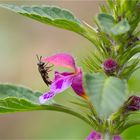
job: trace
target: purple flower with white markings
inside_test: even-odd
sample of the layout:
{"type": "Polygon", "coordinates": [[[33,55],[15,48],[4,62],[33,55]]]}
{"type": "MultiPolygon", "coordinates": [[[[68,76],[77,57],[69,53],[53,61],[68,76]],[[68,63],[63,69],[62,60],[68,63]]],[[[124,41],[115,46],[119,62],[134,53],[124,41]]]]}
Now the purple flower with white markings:
{"type": "Polygon", "coordinates": [[[68,68],[72,70],[72,72],[63,72],[61,73],[56,71],[54,74],[55,75],[51,85],[50,86],[50,91],[45,93],[41,96],[40,96],[39,100],[41,104],[42,104],[51,99],[57,94],[62,92],[71,86],[73,90],[74,90],[76,94],[83,97],[83,98],[87,98],[83,87],[83,77],[82,70],[78,67],[76,66],[74,58],[71,55],[63,53],[61,53],[48,57],[44,57],[40,60],[43,62],[48,62],[56,66],[59,66],[68,68]]]}
{"type": "MultiPolygon", "coordinates": [[[[93,130],[85,140],[103,140],[102,135],[101,133],[94,131],[93,130]]],[[[122,140],[120,136],[118,135],[114,135],[112,139],[113,140],[122,140]]]]}

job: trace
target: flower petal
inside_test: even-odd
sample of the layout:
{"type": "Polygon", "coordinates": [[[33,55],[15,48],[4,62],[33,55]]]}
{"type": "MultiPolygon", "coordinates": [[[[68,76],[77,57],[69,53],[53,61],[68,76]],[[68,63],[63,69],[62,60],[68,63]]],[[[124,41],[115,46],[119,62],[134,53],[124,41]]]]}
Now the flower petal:
{"type": "Polygon", "coordinates": [[[65,76],[61,75],[62,76],[58,78],[58,74],[57,76],[56,74],[57,78],[55,78],[55,79],[51,85],[50,87],[50,91],[52,92],[59,93],[63,91],[69,87],[71,86],[73,79],[74,76],[72,75],[65,76]]]}
{"type": "Polygon", "coordinates": [[[87,140],[102,140],[101,135],[99,132],[93,131],[92,131],[86,139],[87,140]]]}
{"type": "Polygon", "coordinates": [[[45,93],[39,97],[39,102],[42,104],[51,99],[55,96],[55,93],[51,92],[47,92],[49,93],[45,93]]]}
{"type": "MultiPolygon", "coordinates": [[[[85,140],[104,140],[102,138],[102,134],[98,132],[94,131],[92,131],[85,140]]],[[[120,136],[118,135],[114,135],[112,140],[122,140],[120,136]]]]}
{"type": "Polygon", "coordinates": [[[61,78],[65,76],[73,75],[73,73],[67,72],[63,72],[61,73],[57,71],[55,71],[55,76],[54,81],[56,81],[56,80],[61,78]]]}
{"type": "Polygon", "coordinates": [[[61,53],[48,57],[43,57],[42,60],[44,62],[49,62],[55,65],[64,67],[69,68],[75,70],[76,70],[75,61],[73,57],[71,55],[63,53],[61,53]]]}
{"type": "Polygon", "coordinates": [[[86,97],[86,96],[83,85],[83,76],[82,72],[80,68],[77,68],[77,73],[74,78],[71,86],[72,86],[73,89],[76,93],[77,94],[80,96],[86,97]]]}
{"type": "Polygon", "coordinates": [[[113,140],[122,140],[122,138],[118,135],[114,135],[113,138],[113,140]]]}
{"type": "Polygon", "coordinates": [[[39,100],[41,104],[42,104],[51,99],[57,94],[62,92],[71,86],[72,82],[74,77],[73,74],[67,73],[67,75],[68,76],[64,76],[66,73],[60,73],[56,72],[55,75],[55,77],[50,87],[50,91],[47,93],[45,93],[41,96],[40,96],[39,100]]]}

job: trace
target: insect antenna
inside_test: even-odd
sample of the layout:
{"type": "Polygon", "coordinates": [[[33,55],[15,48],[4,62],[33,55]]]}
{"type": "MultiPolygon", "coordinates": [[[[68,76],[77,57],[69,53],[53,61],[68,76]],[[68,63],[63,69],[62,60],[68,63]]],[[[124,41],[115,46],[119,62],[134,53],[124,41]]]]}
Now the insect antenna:
{"type": "Polygon", "coordinates": [[[41,62],[42,56],[39,57],[37,53],[36,56],[39,62],[41,62]]]}

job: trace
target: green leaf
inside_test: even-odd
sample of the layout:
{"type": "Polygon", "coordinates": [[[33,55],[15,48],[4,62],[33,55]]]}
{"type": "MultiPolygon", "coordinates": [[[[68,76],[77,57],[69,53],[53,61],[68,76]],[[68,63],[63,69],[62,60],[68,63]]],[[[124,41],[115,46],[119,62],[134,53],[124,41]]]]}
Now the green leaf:
{"type": "Polygon", "coordinates": [[[50,101],[43,105],[39,104],[38,99],[41,94],[40,92],[34,92],[31,90],[27,88],[19,86],[12,85],[6,84],[0,84],[0,114],[8,113],[21,112],[29,111],[42,110],[48,110],[55,111],[64,112],[68,114],[70,114],[77,117],[81,119],[90,125],[91,125],[91,123],[87,118],[76,111],[75,111],[70,108],[57,104],[52,101],[50,101]]]}
{"type": "Polygon", "coordinates": [[[91,125],[91,122],[85,117],[79,113],[72,110],[72,109],[58,104],[44,105],[35,104],[27,100],[20,98],[8,97],[10,98],[0,99],[0,114],[8,113],[21,112],[30,111],[45,110],[56,111],[63,112],[69,114],[70,114],[81,119],[90,125],[91,125]]]}
{"type": "Polygon", "coordinates": [[[121,72],[118,76],[122,78],[129,79],[134,72],[140,68],[139,63],[140,63],[140,59],[138,56],[137,58],[135,57],[131,59],[127,62],[126,62],[124,67],[121,71],[121,72]]]}
{"type": "Polygon", "coordinates": [[[115,22],[114,19],[111,15],[103,13],[101,13],[97,15],[97,20],[99,24],[104,31],[108,33],[110,33],[110,29],[114,26],[115,22]]]}
{"type": "Polygon", "coordinates": [[[111,29],[111,33],[115,35],[118,35],[123,34],[129,31],[130,30],[130,26],[127,20],[128,19],[125,19],[121,21],[113,27],[111,29]]]}
{"type": "Polygon", "coordinates": [[[8,9],[20,14],[36,20],[46,24],[49,24],[58,27],[62,28],[76,32],[80,33],[83,32],[82,24],[81,24],[80,20],[79,20],[69,11],[65,9],[60,8],[55,6],[21,6],[5,4],[1,4],[0,6],[8,9]]]}
{"type": "Polygon", "coordinates": [[[75,101],[71,101],[69,102],[75,105],[79,105],[77,106],[83,107],[88,109],[89,105],[84,103],[82,103],[75,101]]]}
{"type": "Polygon", "coordinates": [[[95,30],[88,27],[82,24],[80,20],[75,17],[71,12],[65,9],[59,7],[53,6],[46,6],[48,5],[40,6],[21,6],[6,4],[0,4],[0,7],[2,7],[10,10],[20,14],[24,16],[28,17],[43,23],[54,26],[68,30],[75,32],[81,35],[90,41],[95,45],[97,35],[95,30]]]}
{"type": "Polygon", "coordinates": [[[9,84],[0,84],[0,99],[6,98],[9,97],[13,97],[25,99],[30,101],[34,103],[38,103],[37,104],[39,103],[39,99],[38,99],[40,95],[41,97],[42,93],[37,91],[33,91],[30,89],[22,86],[18,86],[9,84]]]}
{"type": "Polygon", "coordinates": [[[116,37],[116,35],[120,35],[125,33],[129,31],[130,30],[130,26],[127,20],[128,19],[121,20],[120,22],[116,23],[113,17],[114,16],[108,15],[110,14],[101,13],[97,15],[97,20],[100,26],[104,31],[104,32],[115,35],[116,37]]]}
{"type": "Polygon", "coordinates": [[[140,125],[140,111],[133,111],[129,113],[125,119],[124,119],[122,124],[120,125],[119,130],[120,132],[119,133],[123,132],[125,130],[130,127],[134,126],[135,125],[140,125]]]}
{"type": "Polygon", "coordinates": [[[132,46],[132,47],[127,49],[123,54],[124,55],[120,55],[119,54],[118,59],[121,63],[121,65],[126,63],[129,59],[133,57],[140,52],[140,44],[135,45],[137,46],[132,46]]]}
{"type": "Polygon", "coordinates": [[[89,97],[99,116],[103,118],[103,119],[107,119],[110,115],[116,111],[122,106],[125,101],[128,94],[128,89],[127,84],[125,80],[121,80],[117,78],[113,77],[106,77],[103,75],[99,73],[95,74],[86,74],[85,76],[85,80],[86,90],[89,97]]]}

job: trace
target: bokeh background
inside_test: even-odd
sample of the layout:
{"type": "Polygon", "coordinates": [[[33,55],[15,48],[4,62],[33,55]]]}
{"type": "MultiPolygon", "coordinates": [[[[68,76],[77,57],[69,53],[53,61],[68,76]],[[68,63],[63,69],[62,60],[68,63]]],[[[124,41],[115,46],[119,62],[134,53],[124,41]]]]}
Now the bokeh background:
{"type": "MultiPolygon", "coordinates": [[[[70,53],[75,56],[78,62],[82,57],[88,54],[88,51],[93,47],[91,43],[85,39],[75,33],[49,26],[30,19],[14,13],[4,9],[0,8],[0,82],[12,83],[26,86],[36,90],[46,91],[46,86],[43,82],[38,72],[36,62],[37,64],[36,54],[43,55],[50,55],[59,52],[65,52],[70,53]]],[[[4,115],[0,115],[0,139],[34,139],[57,140],[82,140],[90,133],[91,129],[89,126],[80,120],[72,116],[65,114],[57,112],[45,111],[39,111],[37,112],[32,112],[20,113],[4,115]]],[[[10,1],[4,0],[0,2],[1,3],[5,3],[23,5],[36,5],[40,4],[55,5],[71,10],[76,16],[85,21],[91,25],[93,25],[93,18],[99,10],[98,6],[106,1],[92,0],[44,0],[40,1],[36,0],[22,0],[10,1]]],[[[129,129],[122,134],[124,139],[135,139],[140,140],[140,126],[136,126],[129,129]]],[[[140,71],[136,71],[129,81],[129,87],[131,91],[138,92],[140,91],[140,88],[139,84],[140,80],[140,71]]],[[[60,97],[56,97],[56,101],[63,97],[63,99],[68,95],[60,95],[60,97]]]]}

